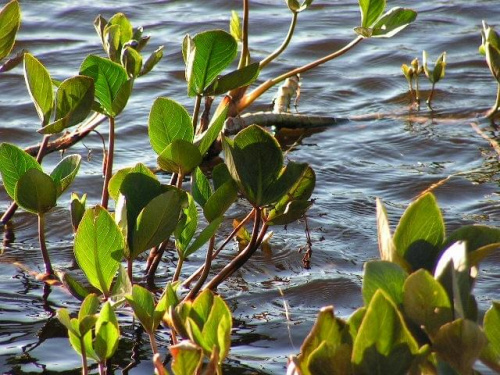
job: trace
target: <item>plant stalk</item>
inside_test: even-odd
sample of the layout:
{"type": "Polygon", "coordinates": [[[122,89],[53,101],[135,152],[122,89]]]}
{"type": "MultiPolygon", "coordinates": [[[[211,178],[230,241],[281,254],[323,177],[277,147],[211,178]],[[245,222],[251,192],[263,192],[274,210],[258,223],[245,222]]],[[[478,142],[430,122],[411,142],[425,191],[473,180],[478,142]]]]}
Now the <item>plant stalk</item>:
{"type": "Polygon", "coordinates": [[[493,118],[496,114],[500,106],[500,83],[498,83],[497,86],[497,94],[496,101],[492,108],[487,112],[486,117],[489,118],[493,118]]]}
{"type": "Polygon", "coordinates": [[[133,283],[133,273],[132,275],[133,262],[132,258],[128,258],[127,261],[127,272],[130,282],[133,283]]]}
{"type": "Polygon", "coordinates": [[[83,337],[81,337],[80,340],[81,351],[82,363],[82,375],[88,375],[87,360],[85,346],[83,337]]]}
{"type": "Polygon", "coordinates": [[[263,238],[263,233],[259,234],[259,229],[261,220],[262,210],[260,207],[255,207],[254,225],[253,227],[251,239],[246,248],[242,251],[228,264],[215,276],[205,285],[204,289],[216,290],[218,286],[232,274],[237,270],[243,266],[250,257],[251,257],[258,247],[257,244],[258,238],[263,238]]]}
{"type": "Polygon", "coordinates": [[[112,175],[113,163],[114,152],[115,134],[115,117],[109,117],[109,124],[108,147],[108,152],[107,156],[105,172],[103,188],[102,194],[101,205],[103,208],[107,209],[108,205],[109,197],[108,186],[112,175]]]}
{"type": "Polygon", "coordinates": [[[240,69],[244,67],[248,64],[249,60],[249,46],[248,42],[249,8],[249,0],[243,0],[243,17],[242,40],[242,49],[239,63],[237,68],[240,69]]]}
{"type": "Polygon", "coordinates": [[[178,281],[181,271],[183,265],[184,259],[183,257],[179,256],[179,257],[176,268],[175,272],[172,278],[172,283],[178,281]]]}
{"type": "Polygon", "coordinates": [[[281,45],[273,52],[259,63],[259,67],[261,70],[267,65],[271,62],[277,57],[286,49],[292,38],[297,22],[298,16],[298,12],[293,12],[293,14],[289,29],[287,34],[286,37],[281,45]]]}
{"type": "Polygon", "coordinates": [[[158,354],[158,349],[156,341],[154,334],[154,332],[148,332],[149,340],[150,338],[150,343],[153,353],[153,355],[158,354]]]}
{"type": "Polygon", "coordinates": [[[337,51],[312,62],[289,71],[275,78],[267,80],[248,94],[243,97],[237,104],[238,113],[240,113],[255,101],[259,97],[270,88],[286,79],[295,75],[303,73],[329,61],[344,54],[350,50],[364,39],[362,36],[358,36],[344,47],[337,51]]]}
{"type": "Polygon", "coordinates": [[[435,86],[435,82],[433,82],[432,85],[430,93],[428,98],[426,102],[430,109],[431,108],[432,110],[431,106],[433,97],[434,97],[435,86]]]}
{"type": "Polygon", "coordinates": [[[192,124],[194,132],[194,134],[197,134],[197,130],[199,113],[201,105],[202,97],[202,95],[198,94],[196,96],[195,103],[193,111],[192,120],[192,124]]]}
{"type": "Polygon", "coordinates": [[[205,262],[203,269],[203,272],[198,281],[195,285],[190,291],[184,299],[185,301],[194,299],[197,294],[202,287],[207,278],[209,274],[213,257],[213,252],[215,245],[215,235],[210,238],[209,249],[208,247],[205,262]]]}
{"type": "Polygon", "coordinates": [[[101,375],[107,375],[107,370],[106,366],[105,361],[104,362],[100,362],[98,363],[99,373],[101,375]]]}
{"type": "MultiPolygon", "coordinates": [[[[217,256],[229,242],[237,233],[248,221],[255,213],[253,208],[248,215],[236,226],[223,243],[212,255],[212,260],[214,260],[217,256]]],[[[205,265],[202,265],[183,282],[183,286],[189,286],[191,282],[201,274],[204,270],[205,265]]]]}
{"type": "Polygon", "coordinates": [[[39,241],[42,254],[43,260],[45,267],[45,272],[50,275],[53,275],[54,273],[51,263],[46,245],[45,232],[45,218],[44,214],[38,214],[38,229],[39,241]]]}

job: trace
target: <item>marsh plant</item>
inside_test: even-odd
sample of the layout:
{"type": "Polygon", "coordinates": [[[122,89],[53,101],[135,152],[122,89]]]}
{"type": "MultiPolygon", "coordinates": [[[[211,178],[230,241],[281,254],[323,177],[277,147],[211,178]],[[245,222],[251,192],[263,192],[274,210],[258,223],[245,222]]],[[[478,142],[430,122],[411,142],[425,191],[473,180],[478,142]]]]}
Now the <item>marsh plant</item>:
{"type": "MultiPolygon", "coordinates": [[[[285,51],[292,37],[300,13],[311,8],[313,0],[286,1],[291,17],[290,28],[281,45],[258,62],[250,54],[248,33],[250,2],[243,0],[243,17],[231,13],[230,31],[212,30],[185,36],[181,49],[185,64],[186,92],[193,100],[192,112],[168,96],[157,98],[150,109],[148,124],[149,139],[160,169],[170,175],[170,183],[164,183],[146,166],[140,163],[113,172],[116,120],[125,109],[136,79],[149,73],[162,58],[162,47],[158,48],[146,59],[141,55],[149,40],[141,28],[134,28],[124,13],[117,13],[108,20],[99,15],[94,23],[106,56],[90,55],[84,59],[77,74],[61,82],[54,81],[41,61],[28,53],[23,54],[25,81],[41,122],[39,133],[44,134],[40,145],[23,150],[4,142],[0,147],[0,170],[4,187],[15,203],[1,219],[5,224],[12,216],[17,206],[38,215],[40,224],[40,245],[48,274],[83,302],[76,318],[67,309],[60,309],[56,315],[67,329],[71,345],[82,358],[82,373],[87,374],[89,361],[97,362],[100,374],[106,373],[120,338],[120,327],[115,310],[124,309],[133,313],[149,338],[156,370],[160,374],[221,374],[223,361],[229,354],[232,323],[231,311],[221,296],[214,294],[219,286],[244,265],[267,239],[271,227],[287,225],[304,217],[312,203],[311,197],[315,184],[315,171],[306,163],[285,160],[279,144],[272,134],[258,125],[247,126],[232,137],[226,134],[229,119],[239,115],[270,88],[342,55],[366,39],[392,37],[416,19],[416,13],[411,9],[393,8],[386,12],[385,0],[360,0],[361,22],[352,41],[339,50],[251,87],[263,70],[285,51]],[[77,155],[64,158],[49,176],[42,171],[43,155],[58,150],[65,150],[80,141],[104,121],[108,122],[108,139],[104,160],[104,181],[100,205],[86,207],[86,195],[71,195],[70,214],[74,231],[74,255],[85,281],[78,281],[71,273],[51,268],[43,236],[44,214],[56,205],[57,199],[75,178],[81,161],[77,155]],[[225,238],[220,233],[227,211],[240,196],[247,208],[243,218],[225,238]],[[169,273],[167,285],[155,286],[156,270],[168,247],[176,250],[168,253],[176,265],[169,273]],[[235,237],[240,237],[241,249],[222,267],[211,267],[220,251],[235,237]],[[171,345],[167,344],[172,360],[165,369],[155,333],[166,326],[171,338],[171,345]],[[188,276],[183,268],[185,260],[198,251],[205,251],[205,264],[188,276]],[[224,162],[213,168],[209,176],[201,167],[208,154],[223,151],[224,162]],[[133,274],[134,262],[146,254],[146,289],[139,284],[139,275],[133,274]],[[218,96],[219,102],[212,116],[210,108],[218,96]]],[[[438,292],[446,314],[438,322],[454,324],[451,333],[443,333],[445,342],[452,334],[460,335],[463,329],[481,330],[467,322],[476,318],[465,274],[498,238],[497,230],[480,245],[456,245],[462,255],[455,263],[446,261],[457,250],[446,250],[442,220],[432,196],[426,195],[408,210],[392,239],[381,207],[379,222],[384,262],[368,263],[366,267],[364,295],[367,306],[356,313],[349,325],[334,319],[330,309],[331,329],[315,329],[322,339],[308,338],[300,356],[292,360],[291,371],[316,374],[309,364],[319,360],[325,373],[365,373],[374,366],[404,371],[436,365],[424,334],[431,340],[440,332],[437,322],[414,337],[398,309],[403,302],[402,285],[415,273],[424,281],[415,281],[420,294],[438,292]],[[428,207],[433,210],[432,224],[421,218],[428,207]],[[464,249],[474,254],[475,263],[465,256],[464,249]],[[385,314],[391,318],[378,325],[379,318],[385,314]]],[[[0,11],[1,58],[11,52],[20,17],[18,1],[12,1],[0,11]]],[[[448,239],[470,241],[469,228],[465,233],[452,235],[448,239]]],[[[479,334],[483,349],[489,346],[488,333],[479,334]]],[[[455,366],[450,356],[441,360],[455,366]]],[[[498,358],[491,354],[490,363],[498,362],[498,358]]]]}

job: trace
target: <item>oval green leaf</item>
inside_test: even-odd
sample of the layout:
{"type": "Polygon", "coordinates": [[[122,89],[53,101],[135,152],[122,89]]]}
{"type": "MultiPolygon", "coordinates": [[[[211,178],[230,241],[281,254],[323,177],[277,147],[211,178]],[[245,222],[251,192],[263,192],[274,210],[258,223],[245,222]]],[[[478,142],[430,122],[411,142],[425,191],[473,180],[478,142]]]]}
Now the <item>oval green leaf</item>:
{"type": "Polygon", "coordinates": [[[15,201],[19,206],[28,211],[37,214],[43,214],[56,206],[57,194],[57,189],[55,184],[49,176],[37,169],[30,169],[22,175],[20,179],[17,181],[15,189],[15,201]]]}
{"type": "Polygon", "coordinates": [[[410,9],[396,7],[391,9],[380,18],[373,27],[371,37],[378,38],[388,38],[393,36],[405,28],[411,23],[415,21],[417,14],[414,10],[410,9]]]}
{"type": "Polygon", "coordinates": [[[370,303],[377,290],[381,289],[386,292],[386,296],[390,298],[393,303],[397,306],[401,305],[403,301],[403,286],[408,275],[399,265],[386,261],[370,261],[364,264],[364,274],[362,292],[363,298],[366,305],[370,303]]]}
{"type": "Polygon", "coordinates": [[[54,101],[54,96],[52,82],[49,73],[42,63],[29,53],[26,53],[24,57],[24,74],[26,83],[28,90],[36,109],[38,115],[41,121],[43,126],[49,123],[52,112],[54,101]]]}
{"type": "Polygon", "coordinates": [[[108,191],[111,198],[117,201],[120,193],[120,188],[123,181],[128,174],[133,173],[140,173],[146,176],[157,180],[155,174],[145,165],[141,163],[137,163],[134,167],[121,169],[114,174],[109,183],[108,187],[108,191]]]}
{"type": "Polygon", "coordinates": [[[62,159],[56,166],[52,172],[50,176],[56,185],[58,197],[66,190],[73,181],[79,169],[81,162],[81,156],[76,154],[74,155],[69,155],[62,159]]]}
{"type": "Polygon", "coordinates": [[[361,26],[365,28],[371,28],[380,17],[384,11],[386,6],[386,0],[359,0],[359,4],[361,13],[361,26]]]}
{"type": "Polygon", "coordinates": [[[199,150],[193,143],[180,139],[176,139],[165,148],[158,157],[157,161],[160,168],[168,172],[177,173],[184,175],[191,172],[192,170],[200,165],[203,159],[199,150]]]}
{"type": "Polygon", "coordinates": [[[9,1],[0,11],[0,61],[4,58],[9,55],[12,50],[15,43],[15,38],[21,22],[21,14],[20,7],[18,1],[9,1]]]}
{"type": "Polygon", "coordinates": [[[75,255],[77,262],[91,284],[98,289],[108,297],[112,281],[118,269],[123,256],[124,242],[122,234],[110,213],[102,207],[99,206],[86,210],[75,236],[74,247],[75,255]]]}

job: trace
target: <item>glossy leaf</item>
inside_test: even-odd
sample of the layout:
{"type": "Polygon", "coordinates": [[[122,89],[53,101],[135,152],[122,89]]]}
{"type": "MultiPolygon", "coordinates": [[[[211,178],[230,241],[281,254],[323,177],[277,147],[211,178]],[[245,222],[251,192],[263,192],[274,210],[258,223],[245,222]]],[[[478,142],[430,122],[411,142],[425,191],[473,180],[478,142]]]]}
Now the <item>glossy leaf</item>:
{"type": "Polygon", "coordinates": [[[312,201],[296,200],[294,201],[290,201],[285,207],[284,211],[272,217],[267,219],[266,224],[270,226],[279,225],[286,225],[294,222],[302,218],[306,213],[308,209],[312,206],[313,202],[312,201]]]}
{"type": "Polygon", "coordinates": [[[76,279],[68,272],[60,272],[56,271],[57,276],[62,283],[64,287],[68,290],[70,294],[76,298],[81,301],[91,293],[76,279]]]}
{"type": "Polygon", "coordinates": [[[489,43],[496,49],[500,51],[500,37],[496,31],[491,27],[483,20],[483,29],[481,30],[482,42],[481,46],[479,47],[479,51],[482,55],[486,55],[486,44],[489,43]]]}
{"type": "Polygon", "coordinates": [[[436,263],[437,257],[445,236],[445,231],[444,224],[441,212],[435,198],[431,193],[427,193],[410,204],[401,218],[394,234],[393,240],[398,254],[409,263],[413,270],[424,268],[432,270],[436,263]]]}
{"type": "Polygon", "coordinates": [[[121,263],[119,266],[118,273],[111,292],[111,300],[114,305],[123,302],[128,294],[132,293],[132,283],[124,266],[121,263]]]}
{"type": "Polygon", "coordinates": [[[142,69],[142,65],[143,63],[141,54],[132,47],[127,46],[123,49],[121,57],[121,62],[127,72],[128,76],[132,78],[138,77],[142,69]]]}
{"type": "MultiPolygon", "coordinates": [[[[96,314],[98,310],[100,304],[98,298],[96,294],[92,293],[87,296],[82,302],[78,315],[78,319],[80,323],[82,322],[85,317],[96,314]]],[[[86,333],[86,330],[83,330],[82,333],[86,333]]]]}
{"type": "Polygon", "coordinates": [[[229,172],[227,165],[224,163],[220,163],[213,168],[212,173],[212,179],[214,190],[218,189],[227,182],[229,181],[233,181],[233,180],[229,172]]]}
{"type": "Polygon", "coordinates": [[[405,313],[417,326],[421,327],[433,338],[441,326],[453,320],[453,307],[447,293],[441,284],[426,270],[420,269],[408,277],[404,285],[404,299],[403,304],[405,313]]]}
{"type": "Polygon", "coordinates": [[[36,109],[38,115],[43,125],[47,125],[50,120],[50,117],[52,113],[54,102],[54,96],[52,82],[49,73],[42,63],[29,53],[26,53],[24,57],[24,74],[26,83],[28,90],[36,109]]]}
{"type": "Polygon", "coordinates": [[[81,156],[76,154],[72,155],[69,155],[65,157],[59,162],[51,173],[50,176],[54,182],[57,190],[57,197],[59,197],[69,186],[73,181],[77,174],[81,163],[81,156]]]}
{"type": "Polygon", "coordinates": [[[275,182],[280,174],[283,163],[283,156],[279,145],[274,137],[260,127],[255,125],[251,125],[243,130],[232,140],[224,136],[223,147],[225,153],[227,166],[232,177],[237,183],[240,189],[252,205],[257,206],[264,206],[273,202],[275,195],[273,191],[270,197],[266,196],[267,191],[275,182]]]}
{"type": "Polygon", "coordinates": [[[174,230],[178,222],[181,208],[181,199],[178,192],[172,190],[161,194],[152,199],[141,211],[137,218],[132,234],[132,259],[134,259],[141,253],[155,246],[168,239],[174,230]]]}
{"type": "Polygon", "coordinates": [[[365,304],[368,306],[378,289],[382,289],[395,305],[398,306],[403,303],[403,286],[408,275],[399,265],[386,261],[367,261],[364,266],[364,273],[362,293],[365,304]]]}
{"type": "Polygon", "coordinates": [[[405,28],[411,23],[415,21],[417,14],[414,10],[410,9],[395,7],[397,8],[393,8],[386,13],[377,21],[373,27],[371,37],[378,38],[388,38],[393,36],[405,28]]]}
{"type": "Polygon", "coordinates": [[[475,322],[465,319],[459,319],[443,325],[436,335],[433,344],[433,348],[439,357],[445,361],[461,374],[465,374],[472,373],[472,367],[487,343],[487,338],[480,328],[475,322]]]}
{"type": "Polygon", "coordinates": [[[214,81],[207,87],[203,93],[204,96],[215,96],[223,94],[226,92],[245,86],[247,86],[254,82],[257,78],[260,71],[259,67],[259,63],[252,63],[240,69],[238,69],[227,74],[216,77],[214,81]]]}
{"type": "Polygon", "coordinates": [[[305,375],[328,374],[351,374],[351,360],[352,342],[348,332],[348,326],[344,321],[334,316],[333,306],[329,306],[321,309],[317,319],[313,327],[303,343],[301,349],[300,354],[297,358],[301,374],[305,375]]]}
{"type": "Polygon", "coordinates": [[[379,289],[372,298],[355,339],[352,356],[355,374],[406,374],[410,367],[414,357],[418,350],[417,343],[406,326],[403,317],[389,297],[379,289]]]}
{"type": "Polygon", "coordinates": [[[223,128],[226,119],[229,106],[225,105],[222,109],[218,108],[217,112],[213,115],[207,130],[199,142],[195,142],[195,144],[198,144],[198,147],[202,156],[207,152],[212,144],[218,137],[223,128]]]}
{"type": "Polygon", "coordinates": [[[163,51],[164,47],[165,46],[161,46],[151,53],[151,54],[143,65],[142,69],[139,74],[139,76],[145,75],[151,71],[159,62],[163,57],[164,53],[163,51]]]}
{"type": "Polygon", "coordinates": [[[372,27],[375,23],[380,17],[384,11],[386,6],[386,0],[359,0],[359,4],[361,13],[361,26],[367,28],[372,27]]]}
{"type": "Polygon", "coordinates": [[[0,143],[0,171],[2,178],[2,182],[7,193],[13,200],[15,196],[15,188],[18,181],[28,170],[35,169],[42,171],[40,164],[36,160],[36,159],[17,146],[7,143],[0,143]]]}
{"type": "Polygon", "coordinates": [[[20,7],[18,1],[9,1],[0,11],[0,60],[4,59],[5,57],[9,55],[12,50],[15,43],[15,38],[21,22],[21,14],[20,7]]]}
{"type": "Polygon", "coordinates": [[[25,210],[37,214],[43,214],[56,206],[57,192],[56,185],[50,177],[38,169],[30,169],[22,175],[16,184],[14,198],[16,203],[25,210]]]}
{"type": "Polygon", "coordinates": [[[171,99],[160,97],[155,100],[150,112],[148,126],[148,132],[152,148],[159,155],[163,150],[176,139],[184,140],[188,142],[192,142],[194,137],[194,132],[191,117],[183,106],[171,99]]]}
{"type": "Polygon", "coordinates": [[[80,68],[80,74],[93,78],[95,86],[95,98],[99,103],[104,114],[111,117],[116,117],[124,107],[127,101],[131,91],[131,84],[128,80],[126,71],[122,66],[109,60],[93,55],[89,55],[84,61],[80,68]]]}
{"type": "Polygon", "coordinates": [[[484,332],[488,341],[487,347],[486,347],[481,356],[481,360],[486,356],[487,360],[486,364],[490,366],[495,366],[495,369],[498,371],[500,367],[500,303],[494,301],[489,309],[484,316],[483,327],[484,332]]]}
{"type": "Polygon", "coordinates": [[[111,198],[117,201],[120,193],[120,188],[123,181],[128,174],[133,173],[139,173],[151,178],[157,180],[155,174],[145,165],[141,163],[138,163],[133,167],[121,169],[114,174],[110,180],[108,187],[109,194],[111,198]]]}
{"type": "Polygon", "coordinates": [[[189,173],[195,168],[201,164],[202,160],[202,156],[198,148],[193,143],[180,139],[175,139],[160,153],[157,159],[160,168],[168,172],[185,175],[189,173]]]}
{"type": "Polygon", "coordinates": [[[222,71],[233,61],[236,56],[237,50],[237,44],[234,38],[228,33],[222,30],[210,30],[198,34],[191,39],[192,46],[185,52],[186,72],[186,79],[188,83],[188,96],[202,95],[205,90],[222,71]]]}
{"type": "Polygon", "coordinates": [[[176,247],[181,254],[185,252],[195,233],[198,225],[198,212],[193,197],[188,193],[188,206],[183,209],[183,214],[182,218],[178,223],[177,227],[174,233],[176,240],[176,247]]]}
{"type": "Polygon", "coordinates": [[[210,222],[223,215],[227,210],[234,202],[237,198],[237,189],[233,181],[229,181],[224,184],[212,194],[203,207],[204,217],[210,222]]]}
{"type": "Polygon", "coordinates": [[[438,58],[435,63],[434,69],[432,71],[428,66],[428,55],[426,51],[423,51],[423,69],[426,75],[431,83],[437,83],[440,79],[444,77],[445,73],[446,59],[446,52],[443,52],[438,58]]]}
{"type": "Polygon", "coordinates": [[[128,19],[123,13],[119,12],[112,16],[108,21],[107,25],[114,25],[119,26],[120,32],[120,46],[132,39],[133,35],[133,27],[128,19]]]}
{"type": "Polygon", "coordinates": [[[74,247],[75,255],[77,262],[91,284],[98,289],[108,297],[112,281],[118,269],[123,256],[124,242],[123,237],[117,225],[108,211],[99,206],[86,210],[75,236],[74,247]]]}
{"type": "Polygon", "coordinates": [[[99,357],[101,361],[104,361],[112,356],[117,349],[120,336],[119,328],[116,316],[108,300],[104,304],[99,314],[95,327],[95,339],[94,348],[95,354],[99,357]]]}
{"type": "Polygon", "coordinates": [[[136,284],[133,286],[131,295],[125,296],[133,310],[135,315],[148,333],[152,333],[157,328],[153,326],[153,315],[155,307],[154,298],[152,294],[146,289],[136,284]]]}
{"type": "Polygon", "coordinates": [[[239,15],[236,11],[232,10],[231,14],[230,25],[229,30],[230,28],[230,33],[237,42],[241,42],[243,38],[242,37],[242,29],[239,15]]]}
{"type": "Polygon", "coordinates": [[[204,206],[211,195],[212,194],[212,190],[208,179],[203,173],[198,166],[193,173],[193,180],[191,188],[191,192],[194,199],[201,207],[205,207],[204,206]]]}
{"type": "Polygon", "coordinates": [[[497,243],[500,243],[500,229],[483,225],[466,225],[468,226],[463,226],[453,232],[446,238],[446,242],[443,248],[447,247],[455,242],[461,241],[465,242],[466,250],[469,255],[476,250],[489,245],[497,243]]]}
{"type": "Polygon", "coordinates": [[[183,255],[185,257],[187,257],[194,253],[206,243],[208,242],[211,237],[215,235],[223,220],[223,217],[218,217],[220,218],[213,219],[202,231],[198,236],[194,242],[187,248],[183,255]]]}
{"type": "Polygon", "coordinates": [[[74,76],[62,82],[57,91],[56,98],[56,121],[40,129],[38,133],[47,134],[53,134],[58,133],[67,128],[80,123],[87,118],[92,108],[94,101],[94,94],[95,92],[93,79],[85,76],[74,76]]]}
{"type": "Polygon", "coordinates": [[[170,346],[169,349],[173,359],[172,364],[172,370],[175,375],[198,374],[202,366],[203,354],[202,349],[198,346],[194,344],[189,341],[182,341],[175,345],[170,346]]]}

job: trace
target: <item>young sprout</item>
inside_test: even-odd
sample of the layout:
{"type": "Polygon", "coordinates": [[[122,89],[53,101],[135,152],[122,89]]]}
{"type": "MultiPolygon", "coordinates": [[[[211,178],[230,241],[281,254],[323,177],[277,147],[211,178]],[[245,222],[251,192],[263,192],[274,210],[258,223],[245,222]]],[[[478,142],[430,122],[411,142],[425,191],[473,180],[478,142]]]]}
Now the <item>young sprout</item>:
{"type": "Polygon", "coordinates": [[[423,70],[425,74],[429,80],[432,84],[431,91],[428,98],[426,102],[430,108],[434,93],[435,85],[440,79],[444,77],[445,73],[446,61],[446,52],[443,52],[438,58],[435,63],[434,69],[431,71],[428,66],[427,62],[428,58],[428,55],[426,51],[423,51],[423,70]]]}
{"type": "Polygon", "coordinates": [[[414,92],[413,85],[413,81],[414,71],[412,67],[407,65],[408,64],[402,64],[401,68],[404,75],[408,83],[410,98],[412,104],[413,102],[413,90],[414,92]]]}
{"type": "Polygon", "coordinates": [[[500,37],[496,31],[485,22],[483,20],[483,30],[481,31],[482,39],[482,43],[479,49],[480,53],[486,56],[486,60],[489,68],[492,74],[497,81],[497,97],[495,103],[485,116],[491,118],[496,115],[500,106],[500,37]]]}

